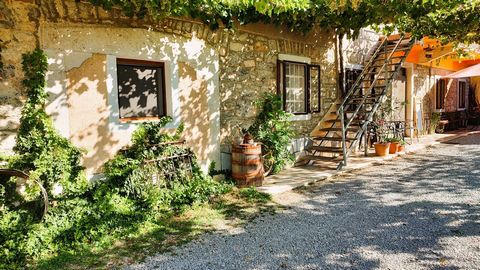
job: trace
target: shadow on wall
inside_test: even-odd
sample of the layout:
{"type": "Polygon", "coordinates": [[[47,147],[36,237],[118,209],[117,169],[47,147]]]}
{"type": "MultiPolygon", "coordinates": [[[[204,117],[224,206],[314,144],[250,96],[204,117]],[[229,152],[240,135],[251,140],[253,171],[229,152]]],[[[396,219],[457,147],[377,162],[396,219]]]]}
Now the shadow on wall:
{"type": "MultiPolygon", "coordinates": [[[[166,102],[175,123],[182,121],[185,125],[184,137],[197,155],[203,167],[207,168],[209,161],[218,159],[215,152],[218,141],[218,100],[216,96],[216,75],[218,71],[218,60],[216,52],[205,45],[204,41],[193,37],[186,41],[180,38],[170,37],[160,33],[152,33],[145,30],[134,29],[120,30],[113,28],[109,31],[73,29],[78,32],[79,36],[87,36],[90,42],[83,39],[76,40],[62,39],[65,35],[60,30],[55,32],[45,31],[47,36],[52,35],[51,42],[45,45],[53,53],[49,60],[51,66],[49,84],[49,90],[55,94],[49,111],[54,118],[59,118],[54,122],[59,130],[64,129],[74,144],[85,149],[84,162],[88,174],[101,172],[102,165],[116,154],[118,150],[130,142],[131,134],[139,122],[120,123],[112,120],[113,115],[118,114],[112,104],[112,98],[108,90],[109,81],[116,77],[110,74],[114,70],[108,70],[107,55],[115,55],[121,58],[167,62],[166,69],[166,89],[171,98],[171,103],[166,102]],[[109,40],[109,45],[104,47],[104,40],[109,40]],[[125,35],[124,31],[129,31],[130,35],[125,35]],[[135,40],[137,34],[142,37],[135,40]]],[[[143,91],[132,95],[128,94],[128,101],[125,95],[120,95],[122,108],[126,110],[125,104],[129,102],[135,110],[140,109],[145,105],[152,107],[152,93],[143,91]]],[[[133,89],[139,88],[139,83],[147,85],[150,77],[140,72],[137,80],[126,81],[133,89]]]]}
{"type": "Polygon", "coordinates": [[[180,80],[179,83],[180,96],[179,96],[181,107],[180,106],[181,116],[185,124],[185,129],[183,133],[183,138],[187,140],[187,144],[194,149],[198,157],[202,160],[208,159],[208,153],[214,149],[210,149],[210,118],[208,102],[209,97],[206,80],[198,74],[195,69],[191,67],[188,63],[182,62],[178,62],[180,80]]]}
{"type": "Polygon", "coordinates": [[[89,174],[100,171],[105,161],[109,160],[119,149],[122,146],[120,140],[115,138],[111,133],[109,129],[109,117],[111,108],[108,104],[108,95],[106,85],[107,76],[106,69],[106,55],[95,54],[82,63],[80,67],[72,69],[66,72],[67,83],[66,85],[68,100],[70,139],[75,145],[85,148],[88,152],[84,154],[84,164],[89,174]]]}

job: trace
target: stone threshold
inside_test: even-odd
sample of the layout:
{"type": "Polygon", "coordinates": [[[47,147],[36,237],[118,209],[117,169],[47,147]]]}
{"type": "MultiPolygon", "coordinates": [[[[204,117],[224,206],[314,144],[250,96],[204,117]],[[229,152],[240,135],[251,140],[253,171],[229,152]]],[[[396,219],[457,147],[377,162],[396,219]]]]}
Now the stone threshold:
{"type": "Polygon", "coordinates": [[[316,182],[322,181],[334,176],[339,175],[357,170],[366,168],[373,165],[378,165],[385,161],[391,160],[397,157],[407,155],[425,149],[425,148],[466,136],[480,133],[480,129],[476,128],[472,130],[459,130],[442,134],[438,134],[424,135],[417,140],[416,137],[410,145],[410,138],[407,138],[407,143],[405,152],[394,154],[390,154],[385,157],[376,157],[372,148],[366,157],[363,153],[349,157],[347,166],[341,171],[331,168],[320,167],[317,165],[291,167],[284,170],[278,174],[266,177],[262,186],[257,188],[257,190],[268,194],[274,195],[290,191],[302,187],[310,185],[316,182]]]}

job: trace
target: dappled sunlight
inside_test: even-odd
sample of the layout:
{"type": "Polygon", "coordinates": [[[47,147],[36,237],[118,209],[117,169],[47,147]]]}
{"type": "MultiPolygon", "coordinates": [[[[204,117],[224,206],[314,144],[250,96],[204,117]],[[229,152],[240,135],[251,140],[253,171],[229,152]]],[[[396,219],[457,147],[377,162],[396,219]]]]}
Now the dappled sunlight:
{"type": "MultiPolygon", "coordinates": [[[[166,133],[170,132],[183,121],[186,127],[184,137],[197,155],[201,164],[205,169],[210,161],[217,159],[220,129],[219,123],[218,76],[219,65],[217,51],[202,37],[197,37],[196,33],[187,38],[181,35],[174,35],[145,29],[114,27],[107,28],[88,25],[68,26],[50,22],[43,26],[42,36],[46,50],[49,55],[49,80],[48,90],[52,93],[48,111],[53,116],[55,125],[60,130],[77,145],[85,149],[84,162],[89,174],[100,172],[104,163],[113,156],[122,147],[129,143],[131,135],[141,121],[118,121],[121,113],[117,107],[122,107],[113,91],[117,91],[117,77],[115,63],[109,62],[112,57],[141,60],[161,61],[165,63],[166,85],[166,102],[167,114],[173,117],[173,122],[166,127],[166,133]],[[180,61],[187,64],[193,68],[191,79],[180,74],[185,71],[179,68],[180,61]],[[108,59],[99,60],[100,56],[108,59]]],[[[141,93],[142,96],[128,96],[128,111],[140,111],[145,107],[152,109],[157,108],[156,100],[151,93],[141,93]]],[[[138,81],[127,81],[124,85],[137,89],[142,82],[147,82],[153,75],[150,70],[138,69],[138,81]]],[[[125,96],[120,93],[120,101],[125,100],[125,96]]]]}
{"type": "MultiPolygon", "coordinates": [[[[156,255],[151,265],[162,267],[199,257],[213,250],[223,250],[222,254],[238,254],[233,257],[223,256],[204,263],[214,268],[229,263],[240,268],[271,269],[283,268],[292,269],[346,268],[361,269],[375,269],[418,268],[440,268],[459,269],[480,263],[475,253],[479,248],[474,246],[480,239],[480,206],[477,199],[480,175],[471,174],[468,168],[479,164],[474,152],[461,156],[462,148],[454,150],[459,145],[440,145],[378,166],[334,177],[327,181],[318,183],[295,192],[276,195],[275,199],[284,209],[275,215],[258,218],[253,223],[246,226],[244,233],[232,236],[227,232],[217,232],[210,236],[202,237],[201,242],[194,242],[175,251],[183,254],[182,258],[163,254],[156,255]],[[258,259],[249,260],[253,249],[258,259]]],[[[136,265],[130,269],[138,269],[136,265]]]]}

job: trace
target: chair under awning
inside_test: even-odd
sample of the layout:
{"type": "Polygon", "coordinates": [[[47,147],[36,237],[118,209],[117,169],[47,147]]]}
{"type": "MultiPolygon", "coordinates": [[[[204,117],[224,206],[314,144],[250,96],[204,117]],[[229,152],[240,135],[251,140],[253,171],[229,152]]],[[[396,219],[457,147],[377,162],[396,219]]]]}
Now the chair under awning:
{"type": "Polygon", "coordinates": [[[443,76],[443,78],[459,78],[476,77],[480,77],[480,64],[476,64],[476,65],[471,66],[453,73],[443,76]]]}

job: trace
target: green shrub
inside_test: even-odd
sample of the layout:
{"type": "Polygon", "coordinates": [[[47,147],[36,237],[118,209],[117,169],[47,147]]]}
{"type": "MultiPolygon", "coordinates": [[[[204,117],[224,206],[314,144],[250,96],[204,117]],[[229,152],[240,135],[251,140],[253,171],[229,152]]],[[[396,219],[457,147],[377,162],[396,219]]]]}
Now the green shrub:
{"type": "MultiPolygon", "coordinates": [[[[33,218],[30,212],[20,209],[9,209],[9,198],[16,187],[14,179],[0,182],[0,269],[21,269],[30,268],[61,253],[80,255],[94,248],[109,248],[116,240],[136,233],[143,224],[160,221],[162,216],[169,215],[189,205],[208,201],[211,197],[228,191],[231,186],[213,181],[212,178],[203,174],[193,155],[191,173],[179,163],[169,164],[175,166],[176,172],[170,179],[158,178],[155,184],[151,181],[158,171],[156,166],[145,164],[146,160],[181,154],[192,154],[191,149],[170,145],[156,146],[159,144],[179,139],[184,126],[180,126],[175,134],[169,135],[161,130],[172,118],[164,117],[157,122],[142,124],[133,135],[131,147],[120,152],[105,165],[106,180],[89,184],[86,180],[80,162],[81,151],[56,132],[50,119],[44,109],[46,95],[43,90],[45,84],[46,58],[43,52],[38,49],[31,53],[24,55],[23,64],[26,78],[24,82],[28,97],[22,112],[21,124],[15,148],[16,156],[1,157],[1,161],[7,161],[10,167],[30,172],[31,178],[40,181],[46,188],[51,199],[50,210],[41,222],[33,218]],[[55,185],[59,185],[64,189],[61,194],[53,193],[55,185]]],[[[31,198],[38,196],[39,191],[32,189],[31,198]]]]}
{"type": "Polygon", "coordinates": [[[197,164],[191,149],[164,143],[179,140],[183,128],[182,124],[173,135],[169,135],[162,131],[167,123],[171,121],[171,117],[163,117],[157,122],[141,124],[132,137],[132,144],[129,148],[119,152],[116,157],[105,164],[106,185],[123,195],[136,200],[143,208],[159,210],[176,210],[185,205],[190,205],[196,202],[205,202],[210,197],[226,191],[228,187],[224,184],[213,181],[211,177],[203,173],[197,164]],[[144,163],[148,160],[156,160],[177,155],[190,155],[192,159],[191,167],[186,164],[172,159],[163,161],[159,164],[153,163],[144,163]],[[170,178],[164,178],[159,172],[163,166],[175,167],[176,173],[170,178]]]}
{"type": "Polygon", "coordinates": [[[22,82],[27,94],[27,99],[22,110],[22,115],[14,149],[17,155],[10,163],[10,167],[24,171],[29,172],[31,178],[40,181],[47,190],[49,197],[58,198],[80,194],[84,192],[88,184],[80,166],[81,151],[70,143],[67,139],[59,135],[53,126],[52,121],[44,110],[47,94],[44,90],[46,84],[45,77],[48,65],[46,56],[42,50],[37,49],[32,52],[23,55],[22,66],[25,74],[25,78],[22,82]],[[60,194],[52,193],[54,186],[61,186],[64,191],[60,194]]]}
{"type": "Polygon", "coordinates": [[[278,95],[267,93],[260,104],[261,110],[254,123],[249,129],[249,131],[255,139],[263,143],[267,151],[271,151],[273,159],[273,167],[272,172],[276,173],[283,169],[285,165],[294,160],[294,156],[289,150],[289,146],[294,135],[294,131],[291,127],[289,119],[291,115],[283,110],[282,101],[278,95]]]}

